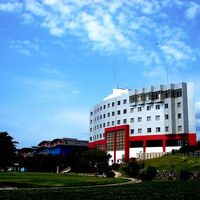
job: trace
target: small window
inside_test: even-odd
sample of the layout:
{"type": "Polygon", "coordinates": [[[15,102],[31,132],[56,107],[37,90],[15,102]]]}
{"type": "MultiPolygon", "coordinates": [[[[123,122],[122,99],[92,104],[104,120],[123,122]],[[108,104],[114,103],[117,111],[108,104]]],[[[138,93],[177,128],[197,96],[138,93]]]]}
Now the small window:
{"type": "Polygon", "coordinates": [[[147,121],[151,121],[151,116],[147,116],[147,121]]]}
{"type": "Polygon", "coordinates": [[[117,124],[119,125],[120,124],[120,120],[117,120],[117,124]]]}
{"type": "Polygon", "coordinates": [[[99,112],[99,108],[97,108],[97,112],[99,112]]]}
{"type": "Polygon", "coordinates": [[[98,136],[97,134],[97,138],[98,140],[98,136]]]}
{"type": "Polygon", "coordinates": [[[160,132],[160,127],[156,127],[156,132],[160,132]]]}
{"type": "Polygon", "coordinates": [[[91,117],[93,114],[93,112],[90,112],[91,117]]]}
{"type": "Polygon", "coordinates": [[[107,117],[110,117],[110,113],[107,113],[107,117]]]}
{"type": "Polygon", "coordinates": [[[142,117],[138,117],[138,122],[142,122],[142,117]]]}
{"type": "Polygon", "coordinates": [[[142,133],[142,129],[140,127],[138,130],[138,133],[142,133]]]}
{"type": "Polygon", "coordinates": [[[165,115],[165,120],[168,120],[169,116],[168,118],[168,114],[165,115]]]}
{"type": "Polygon", "coordinates": [[[90,125],[92,122],[92,120],[90,120],[90,125]]]}
{"type": "Polygon", "coordinates": [[[147,109],[148,111],[151,110],[151,106],[147,106],[147,109]]]}
{"type": "Polygon", "coordinates": [[[100,110],[102,110],[102,106],[101,105],[100,110]]]}
{"type": "Polygon", "coordinates": [[[92,137],[90,137],[90,142],[92,139],[92,137]]]}
{"type": "Polygon", "coordinates": [[[102,115],[100,115],[100,119],[102,119],[102,115]]]}
{"type": "Polygon", "coordinates": [[[178,119],[181,119],[181,113],[178,114],[178,119]]]}
{"type": "Polygon", "coordinates": [[[112,107],[114,107],[115,103],[113,101],[112,103],[112,107]]]}
{"type": "Polygon", "coordinates": [[[102,134],[100,134],[100,139],[102,136],[102,134]]]}
{"type": "Polygon", "coordinates": [[[103,108],[106,109],[106,105],[104,105],[103,108]]]}
{"type": "Polygon", "coordinates": [[[107,126],[109,127],[110,126],[110,122],[107,122],[107,126]]]}
{"type": "Polygon", "coordinates": [[[115,114],[114,110],[112,113],[112,116],[116,115],[115,114]]]}
{"type": "Polygon", "coordinates": [[[168,104],[165,104],[165,109],[168,109],[168,104]]]}
{"type": "Polygon", "coordinates": [[[160,119],[160,115],[156,115],[155,117],[156,121],[159,121],[160,119]]]}
{"type": "Polygon", "coordinates": [[[130,123],[134,123],[134,118],[131,118],[130,121],[130,123]]]}
{"type": "Polygon", "coordinates": [[[123,124],[127,124],[127,119],[123,119],[123,124]]]}
{"type": "Polygon", "coordinates": [[[117,104],[120,105],[120,101],[118,101],[117,104]]]}
{"type": "Polygon", "coordinates": [[[131,129],[131,134],[134,134],[134,129],[131,129]]]}
{"type": "Polygon", "coordinates": [[[127,104],[127,99],[124,99],[123,102],[123,104],[127,104]]]}
{"type": "Polygon", "coordinates": [[[97,120],[99,120],[99,116],[97,116],[97,120]]]}
{"type": "Polygon", "coordinates": [[[157,110],[160,109],[160,105],[156,105],[156,108],[157,110]]]}
{"type": "Polygon", "coordinates": [[[182,131],[182,126],[178,126],[178,131],[182,131]]]}
{"type": "Polygon", "coordinates": [[[90,128],[90,132],[92,132],[92,128],[90,128]]]}
{"type": "Polygon", "coordinates": [[[117,114],[120,115],[120,110],[119,111],[118,109],[117,114]]]}
{"type": "Polygon", "coordinates": [[[181,106],[181,102],[178,102],[177,105],[178,108],[182,107],[181,106]]]}
{"type": "Polygon", "coordinates": [[[114,126],[114,121],[112,121],[112,126],[114,126]]]}
{"type": "Polygon", "coordinates": [[[97,125],[97,130],[99,127],[99,125],[97,125]]]}
{"type": "Polygon", "coordinates": [[[130,108],[130,112],[133,113],[134,113],[134,108],[130,108]]]}
{"type": "Polygon", "coordinates": [[[138,107],[138,112],[142,111],[142,107],[138,107]]]}
{"type": "Polygon", "coordinates": [[[147,133],[150,133],[151,132],[151,128],[147,128],[147,133]]]}
{"type": "Polygon", "coordinates": [[[100,124],[100,128],[102,128],[102,124],[100,124]]]}
{"type": "Polygon", "coordinates": [[[103,118],[107,117],[105,116],[107,115],[103,114],[103,118]]]}
{"type": "Polygon", "coordinates": [[[166,133],[167,132],[169,131],[169,127],[167,125],[165,128],[166,133]]]}
{"type": "Polygon", "coordinates": [[[103,127],[105,127],[105,123],[103,123],[103,127]]]}
{"type": "Polygon", "coordinates": [[[126,114],[127,113],[127,109],[124,109],[123,112],[123,114],[126,114]]]}
{"type": "Polygon", "coordinates": [[[107,108],[110,108],[110,102],[107,106],[107,108]]]}

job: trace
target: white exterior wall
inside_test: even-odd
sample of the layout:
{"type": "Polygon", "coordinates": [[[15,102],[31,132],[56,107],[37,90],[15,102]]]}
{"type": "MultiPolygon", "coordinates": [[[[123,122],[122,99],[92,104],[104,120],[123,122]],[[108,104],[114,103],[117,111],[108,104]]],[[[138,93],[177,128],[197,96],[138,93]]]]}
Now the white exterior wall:
{"type": "Polygon", "coordinates": [[[109,165],[112,165],[114,162],[114,151],[108,151],[107,153],[111,155],[111,158],[109,160],[109,165]]]}
{"type": "Polygon", "coordinates": [[[178,150],[182,147],[180,146],[170,146],[172,147],[169,146],[167,147],[166,148],[166,152],[171,152],[173,150],[178,150]]]}
{"type": "Polygon", "coordinates": [[[124,157],[125,153],[125,151],[116,151],[116,163],[121,163],[124,157]]]}
{"type": "Polygon", "coordinates": [[[143,153],[143,148],[141,147],[137,148],[130,148],[129,151],[129,157],[132,158],[136,158],[136,153],[143,153]]]}
{"type": "Polygon", "coordinates": [[[154,153],[163,152],[163,147],[146,147],[146,152],[144,153],[154,153]]]}

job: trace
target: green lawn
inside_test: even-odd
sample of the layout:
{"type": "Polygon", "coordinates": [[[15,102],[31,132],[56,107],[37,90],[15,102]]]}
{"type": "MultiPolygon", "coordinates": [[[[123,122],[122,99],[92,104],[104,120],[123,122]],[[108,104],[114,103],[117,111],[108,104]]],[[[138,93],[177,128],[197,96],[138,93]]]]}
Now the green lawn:
{"type": "Polygon", "coordinates": [[[179,171],[183,170],[194,171],[200,171],[200,157],[189,156],[179,155],[174,155],[170,154],[162,157],[148,160],[145,160],[145,168],[147,168],[149,166],[153,166],[157,168],[159,170],[172,170],[179,171]]]}
{"type": "Polygon", "coordinates": [[[167,181],[165,182],[144,182],[137,184],[126,185],[122,186],[102,187],[94,186],[96,187],[84,188],[80,187],[74,188],[62,188],[54,189],[56,188],[36,189],[22,189],[10,191],[0,191],[0,199],[3,200],[62,200],[66,199],[73,200],[85,199],[90,200],[96,200],[94,199],[103,200],[116,200],[114,199],[123,200],[127,200],[131,199],[138,200],[144,199],[151,200],[159,199],[166,200],[164,199],[173,200],[200,200],[200,182],[194,181],[179,182],[173,181],[167,181]]]}
{"type": "Polygon", "coordinates": [[[3,185],[7,185],[21,187],[52,187],[61,186],[61,187],[66,186],[70,186],[91,185],[106,184],[115,183],[126,182],[127,180],[122,179],[110,178],[106,178],[100,177],[96,178],[92,176],[86,176],[70,174],[59,174],[49,173],[23,172],[25,173],[19,172],[6,172],[8,173],[1,172],[0,175],[0,187],[3,185]]]}

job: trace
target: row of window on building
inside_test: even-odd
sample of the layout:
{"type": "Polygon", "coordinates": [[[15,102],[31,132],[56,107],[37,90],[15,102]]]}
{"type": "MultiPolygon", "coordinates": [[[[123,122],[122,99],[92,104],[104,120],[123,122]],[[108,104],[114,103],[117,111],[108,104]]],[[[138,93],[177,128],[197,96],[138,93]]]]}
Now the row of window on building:
{"type": "MultiPolygon", "coordinates": [[[[104,124],[97,125],[93,127],[93,131],[91,127],[90,129],[90,132],[94,131],[100,128],[104,128],[106,127],[106,123],[102,123],[104,124]]],[[[115,125],[115,121],[111,121],[113,122],[107,122],[107,127],[113,126],[115,125]]],[[[151,116],[147,116],[146,119],[147,122],[149,122],[153,119],[152,118],[151,116]]],[[[156,115],[155,118],[156,121],[160,121],[160,115],[156,115]]],[[[142,122],[142,117],[138,117],[137,120],[137,122],[142,122]]],[[[130,118],[130,123],[134,123],[135,119],[136,118],[130,118]]],[[[165,116],[165,120],[168,120],[169,119],[169,115],[167,113],[165,116]]],[[[181,119],[182,115],[181,117],[181,113],[178,113],[177,116],[178,119],[181,119]]],[[[123,119],[123,124],[127,124],[127,119],[123,119]]],[[[117,125],[120,125],[121,124],[121,120],[117,120],[117,125]]]]}
{"type": "MultiPolygon", "coordinates": [[[[95,111],[90,113],[91,116],[97,112],[99,112],[99,109],[101,112],[102,108],[105,109],[106,109],[106,105],[102,105],[104,106],[100,106],[100,108],[95,109],[95,111]]],[[[152,106],[150,105],[149,104],[146,108],[146,110],[149,110],[147,111],[151,110],[152,106]]],[[[137,107],[137,111],[140,112],[142,111],[142,107],[138,106],[140,107],[137,107]]],[[[178,102],[177,105],[178,108],[182,107],[181,106],[181,102],[178,102]]],[[[164,108],[167,109],[168,109],[168,104],[166,104],[168,103],[164,104],[164,108]]],[[[160,109],[160,105],[156,105],[155,108],[155,109],[159,110],[157,109],[160,109]]],[[[132,113],[134,112],[134,108],[130,108],[130,112],[132,113]]],[[[124,109],[123,112],[123,114],[126,114],[127,113],[127,109],[124,109]]],[[[124,99],[123,102],[125,104],[127,103],[127,99],[124,99]]],[[[112,102],[112,107],[114,107],[115,103],[116,102],[112,102]]],[[[110,104],[111,103],[107,104],[107,108],[110,108],[110,104]]],[[[118,101],[117,104],[117,105],[121,105],[120,104],[121,101],[118,101]]],[[[120,113],[120,110],[117,111],[119,116],[120,113]]]]}

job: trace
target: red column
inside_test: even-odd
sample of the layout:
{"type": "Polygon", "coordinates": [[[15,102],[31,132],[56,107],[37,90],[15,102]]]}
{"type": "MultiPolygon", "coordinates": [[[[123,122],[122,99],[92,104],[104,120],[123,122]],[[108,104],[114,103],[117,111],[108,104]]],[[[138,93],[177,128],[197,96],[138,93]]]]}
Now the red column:
{"type": "Polygon", "coordinates": [[[167,151],[166,150],[166,141],[167,140],[163,139],[163,152],[167,151]]]}
{"type": "Polygon", "coordinates": [[[116,163],[116,130],[114,130],[114,163],[116,163]]]}
{"type": "Polygon", "coordinates": [[[146,153],[146,149],[147,143],[146,145],[146,140],[143,140],[143,152],[146,153]]]}
{"type": "Polygon", "coordinates": [[[106,153],[106,131],[104,129],[104,150],[106,153]]]}
{"type": "Polygon", "coordinates": [[[190,146],[195,145],[197,145],[196,136],[196,134],[188,134],[188,141],[190,146]]]}
{"type": "Polygon", "coordinates": [[[126,126],[125,131],[124,129],[125,133],[124,132],[125,136],[125,160],[129,160],[129,150],[130,146],[129,139],[129,126],[126,126]]]}

